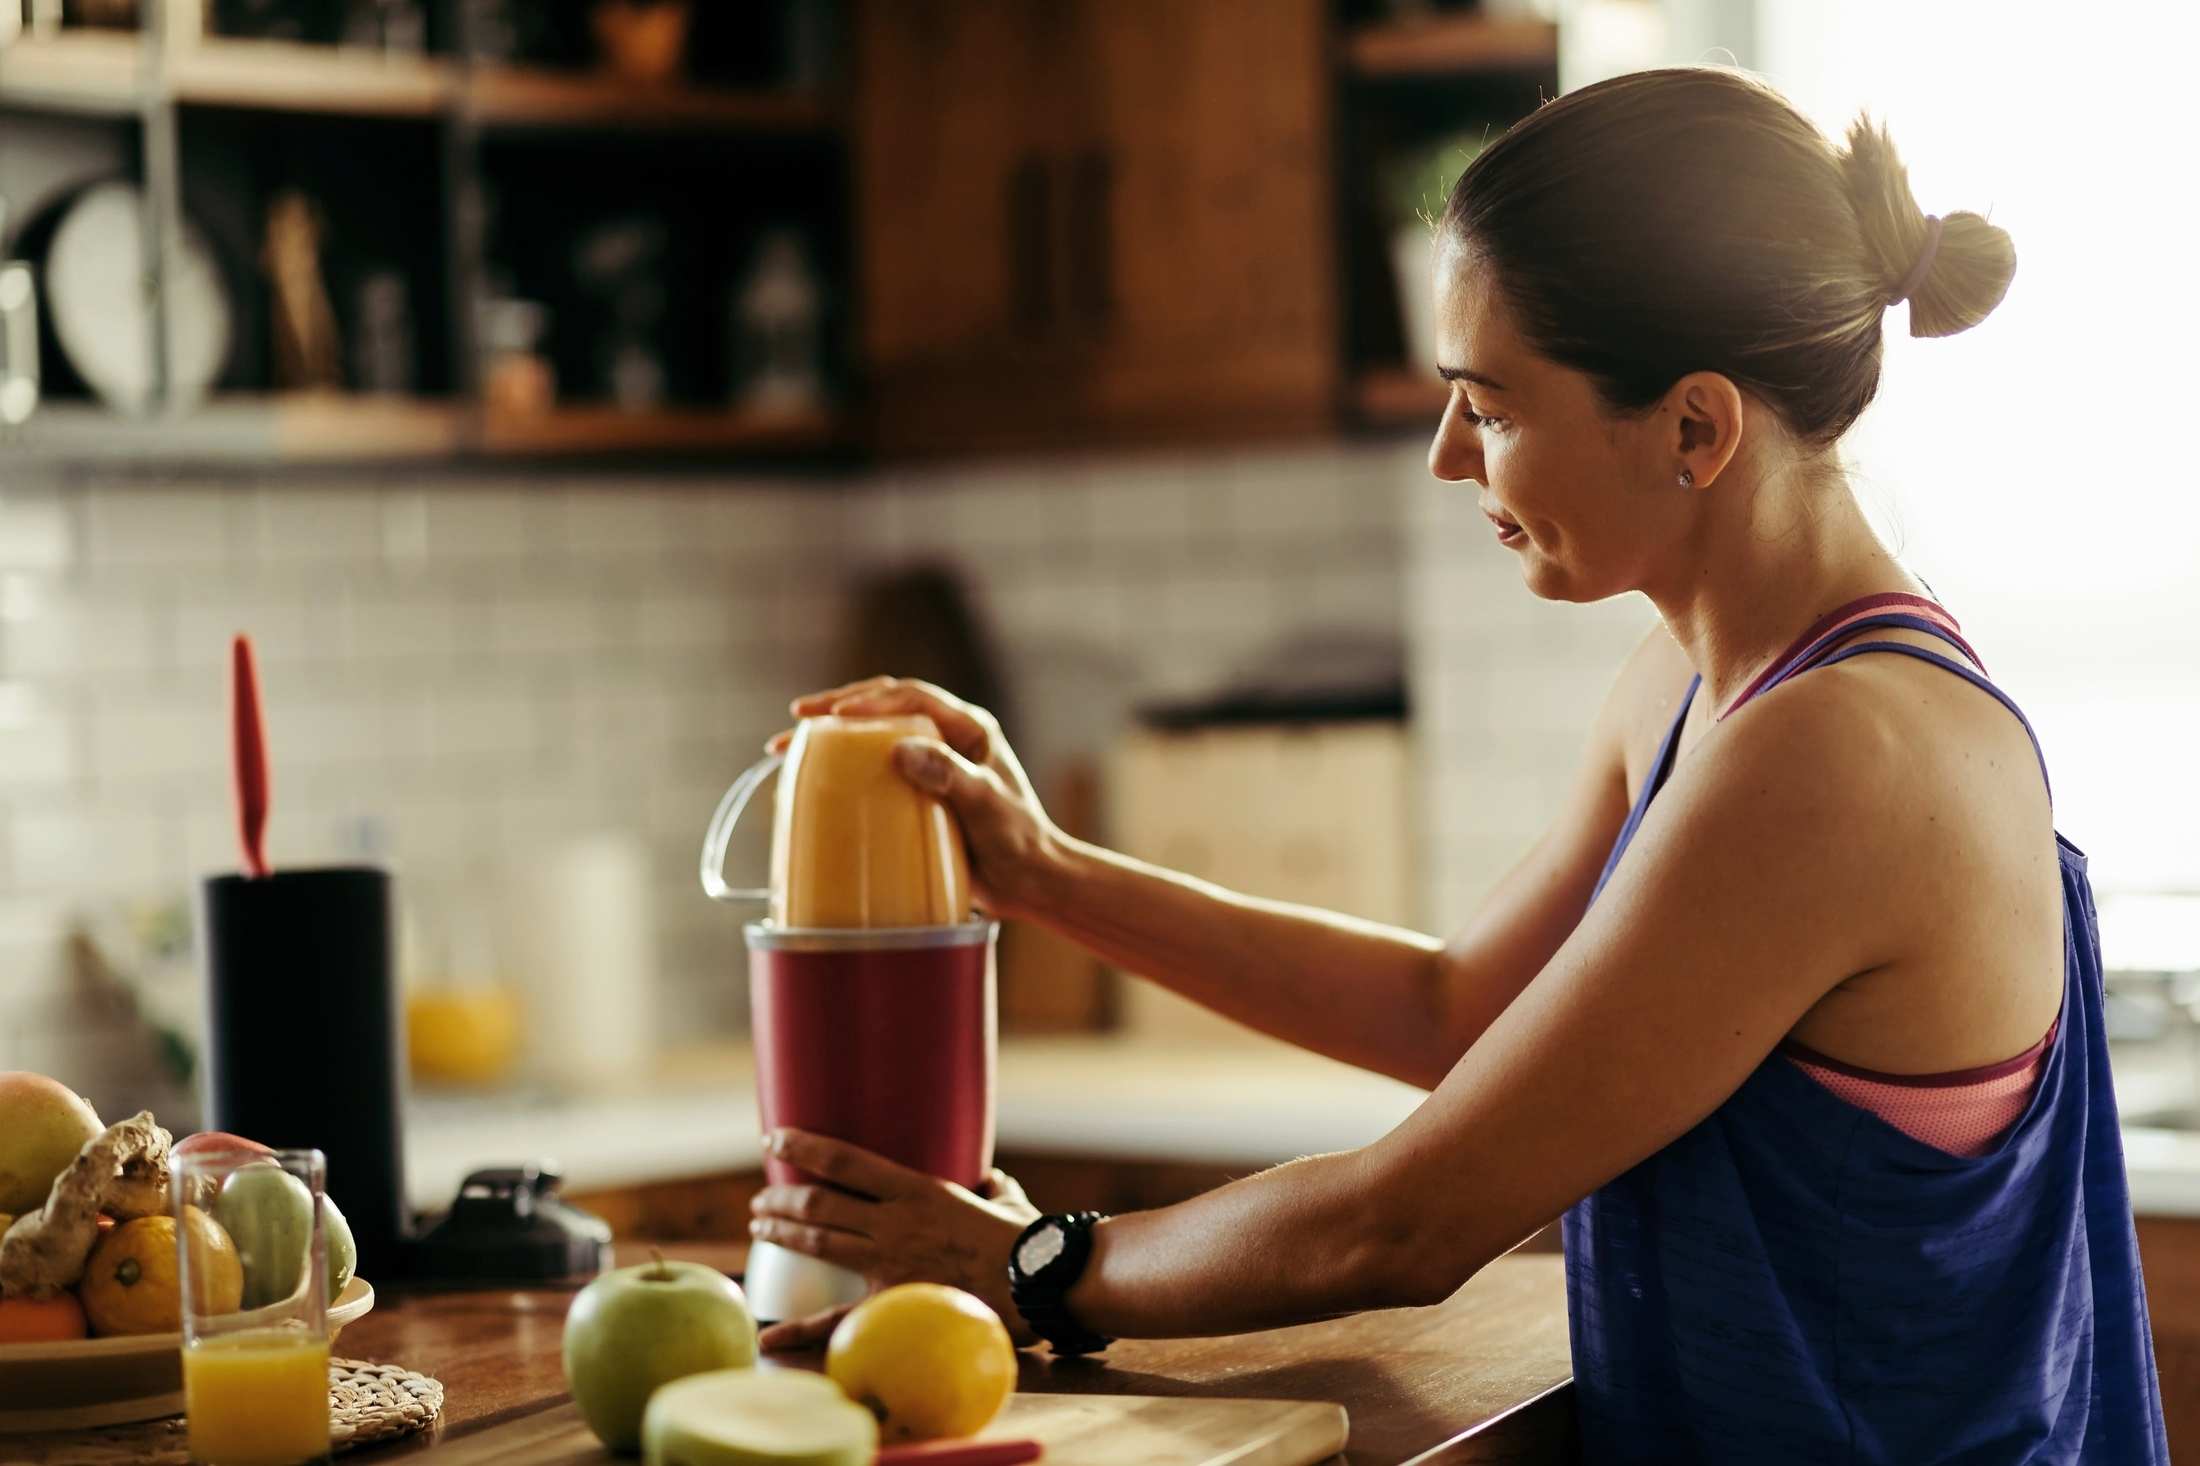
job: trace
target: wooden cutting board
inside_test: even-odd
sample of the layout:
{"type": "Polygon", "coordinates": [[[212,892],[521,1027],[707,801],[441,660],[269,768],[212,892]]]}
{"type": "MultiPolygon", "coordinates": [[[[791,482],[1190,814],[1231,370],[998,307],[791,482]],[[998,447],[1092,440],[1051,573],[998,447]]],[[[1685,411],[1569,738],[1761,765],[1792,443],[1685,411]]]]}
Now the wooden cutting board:
{"type": "MultiPolygon", "coordinates": [[[[1312,1466],[1342,1451],[1348,1436],[1346,1411],[1336,1404],[1283,1401],[1020,1393],[978,1439],[1037,1439],[1045,1447],[1045,1466],[1312,1466]]],[[[460,1439],[426,1452],[422,1459],[443,1466],[593,1466],[623,1460],[602,1449],[572,1404],[567,1404],[460,1439]]]]}

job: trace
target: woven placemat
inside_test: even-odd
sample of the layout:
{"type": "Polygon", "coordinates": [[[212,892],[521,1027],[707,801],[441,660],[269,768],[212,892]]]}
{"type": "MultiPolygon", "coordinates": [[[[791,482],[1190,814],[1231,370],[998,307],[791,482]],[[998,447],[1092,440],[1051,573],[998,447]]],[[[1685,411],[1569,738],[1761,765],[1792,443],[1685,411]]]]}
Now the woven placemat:
{"type": "MultiPolygon", "coordinates": [[[[386,1441],[429,1428],[441,1414],[445,1392],[440,1381],[391,1365],[344,1359],[331,1359],[331,1442],[334,1453],[386,1441]]],[[[186,1426],[181,1416],[93,1430],[0,1437],[0,1466],[189,1466],[186,1426]]]]}

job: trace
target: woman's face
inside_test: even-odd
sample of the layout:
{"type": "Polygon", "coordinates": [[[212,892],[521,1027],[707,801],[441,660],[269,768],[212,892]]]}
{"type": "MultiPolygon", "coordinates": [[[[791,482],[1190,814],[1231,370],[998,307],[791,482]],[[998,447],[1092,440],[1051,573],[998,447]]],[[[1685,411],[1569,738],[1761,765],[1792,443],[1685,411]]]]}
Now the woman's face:
{"type": "Polygon", "coordinates": [[[1453,388],[1430,451],[1430,470],[1442,481],[1479,485],[1478,500],[1501,544],[1520,557],[1526,585],[1542,598],[1586,603],[1642,587],[1689,526],[1695,497],[1677,487],[1671,415],[1662,407],[1641,418],[1608,414],[1588,377],[1535,354],[1516,332],[1487,265],[1449,241],[1438,248],[1436,288],[1438,366],[1453,388]]]}

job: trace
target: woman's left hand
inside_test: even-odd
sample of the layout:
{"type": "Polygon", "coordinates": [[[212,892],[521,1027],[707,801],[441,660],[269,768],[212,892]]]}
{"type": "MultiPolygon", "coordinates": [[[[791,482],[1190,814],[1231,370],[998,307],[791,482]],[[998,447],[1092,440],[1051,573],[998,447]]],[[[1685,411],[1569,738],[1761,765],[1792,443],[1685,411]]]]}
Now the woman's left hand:
{"type": "MultiPolygon", "coordinates": [[[[831,1138],[784,1128],[765,1138],[768,1154],[830,1184],[768,1185],[752,1199],[751,1236],[862,1273],[874,1291],[902,1282],[929,1281],[963,1288],[993,1307],[1020,1346],[1034,1341],[1009,1296],[1007,1267],[1016,1237],[1040,1214],[1013,1180],[995,1169],[976,1192],[831,1138]]],[[[823,1344],[848,1308],[844,1307],[803,1319],[782,1322],[764,1331],[759,1344],[766,1350],[799,1349],[823,1344]]]]}

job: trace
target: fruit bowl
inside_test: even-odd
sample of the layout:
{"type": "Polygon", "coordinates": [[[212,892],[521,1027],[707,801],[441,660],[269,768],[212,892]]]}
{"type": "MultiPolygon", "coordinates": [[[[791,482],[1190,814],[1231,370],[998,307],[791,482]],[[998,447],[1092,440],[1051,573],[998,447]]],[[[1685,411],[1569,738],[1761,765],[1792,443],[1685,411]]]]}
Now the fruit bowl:
{"type": "MultiPolygon", "coordinates": [[[[182,1412],[181,1333],[169,1332],[42,1343],[0,1344],[0,1434],[62,1429],[82,1429],[161,1417],[182,1412]]],[[[354,1276],[328,1309],[327,1324],[332,1347],[341,1328],[372,1310],[375,1291],[363,1278],[354,1276]]]]}

